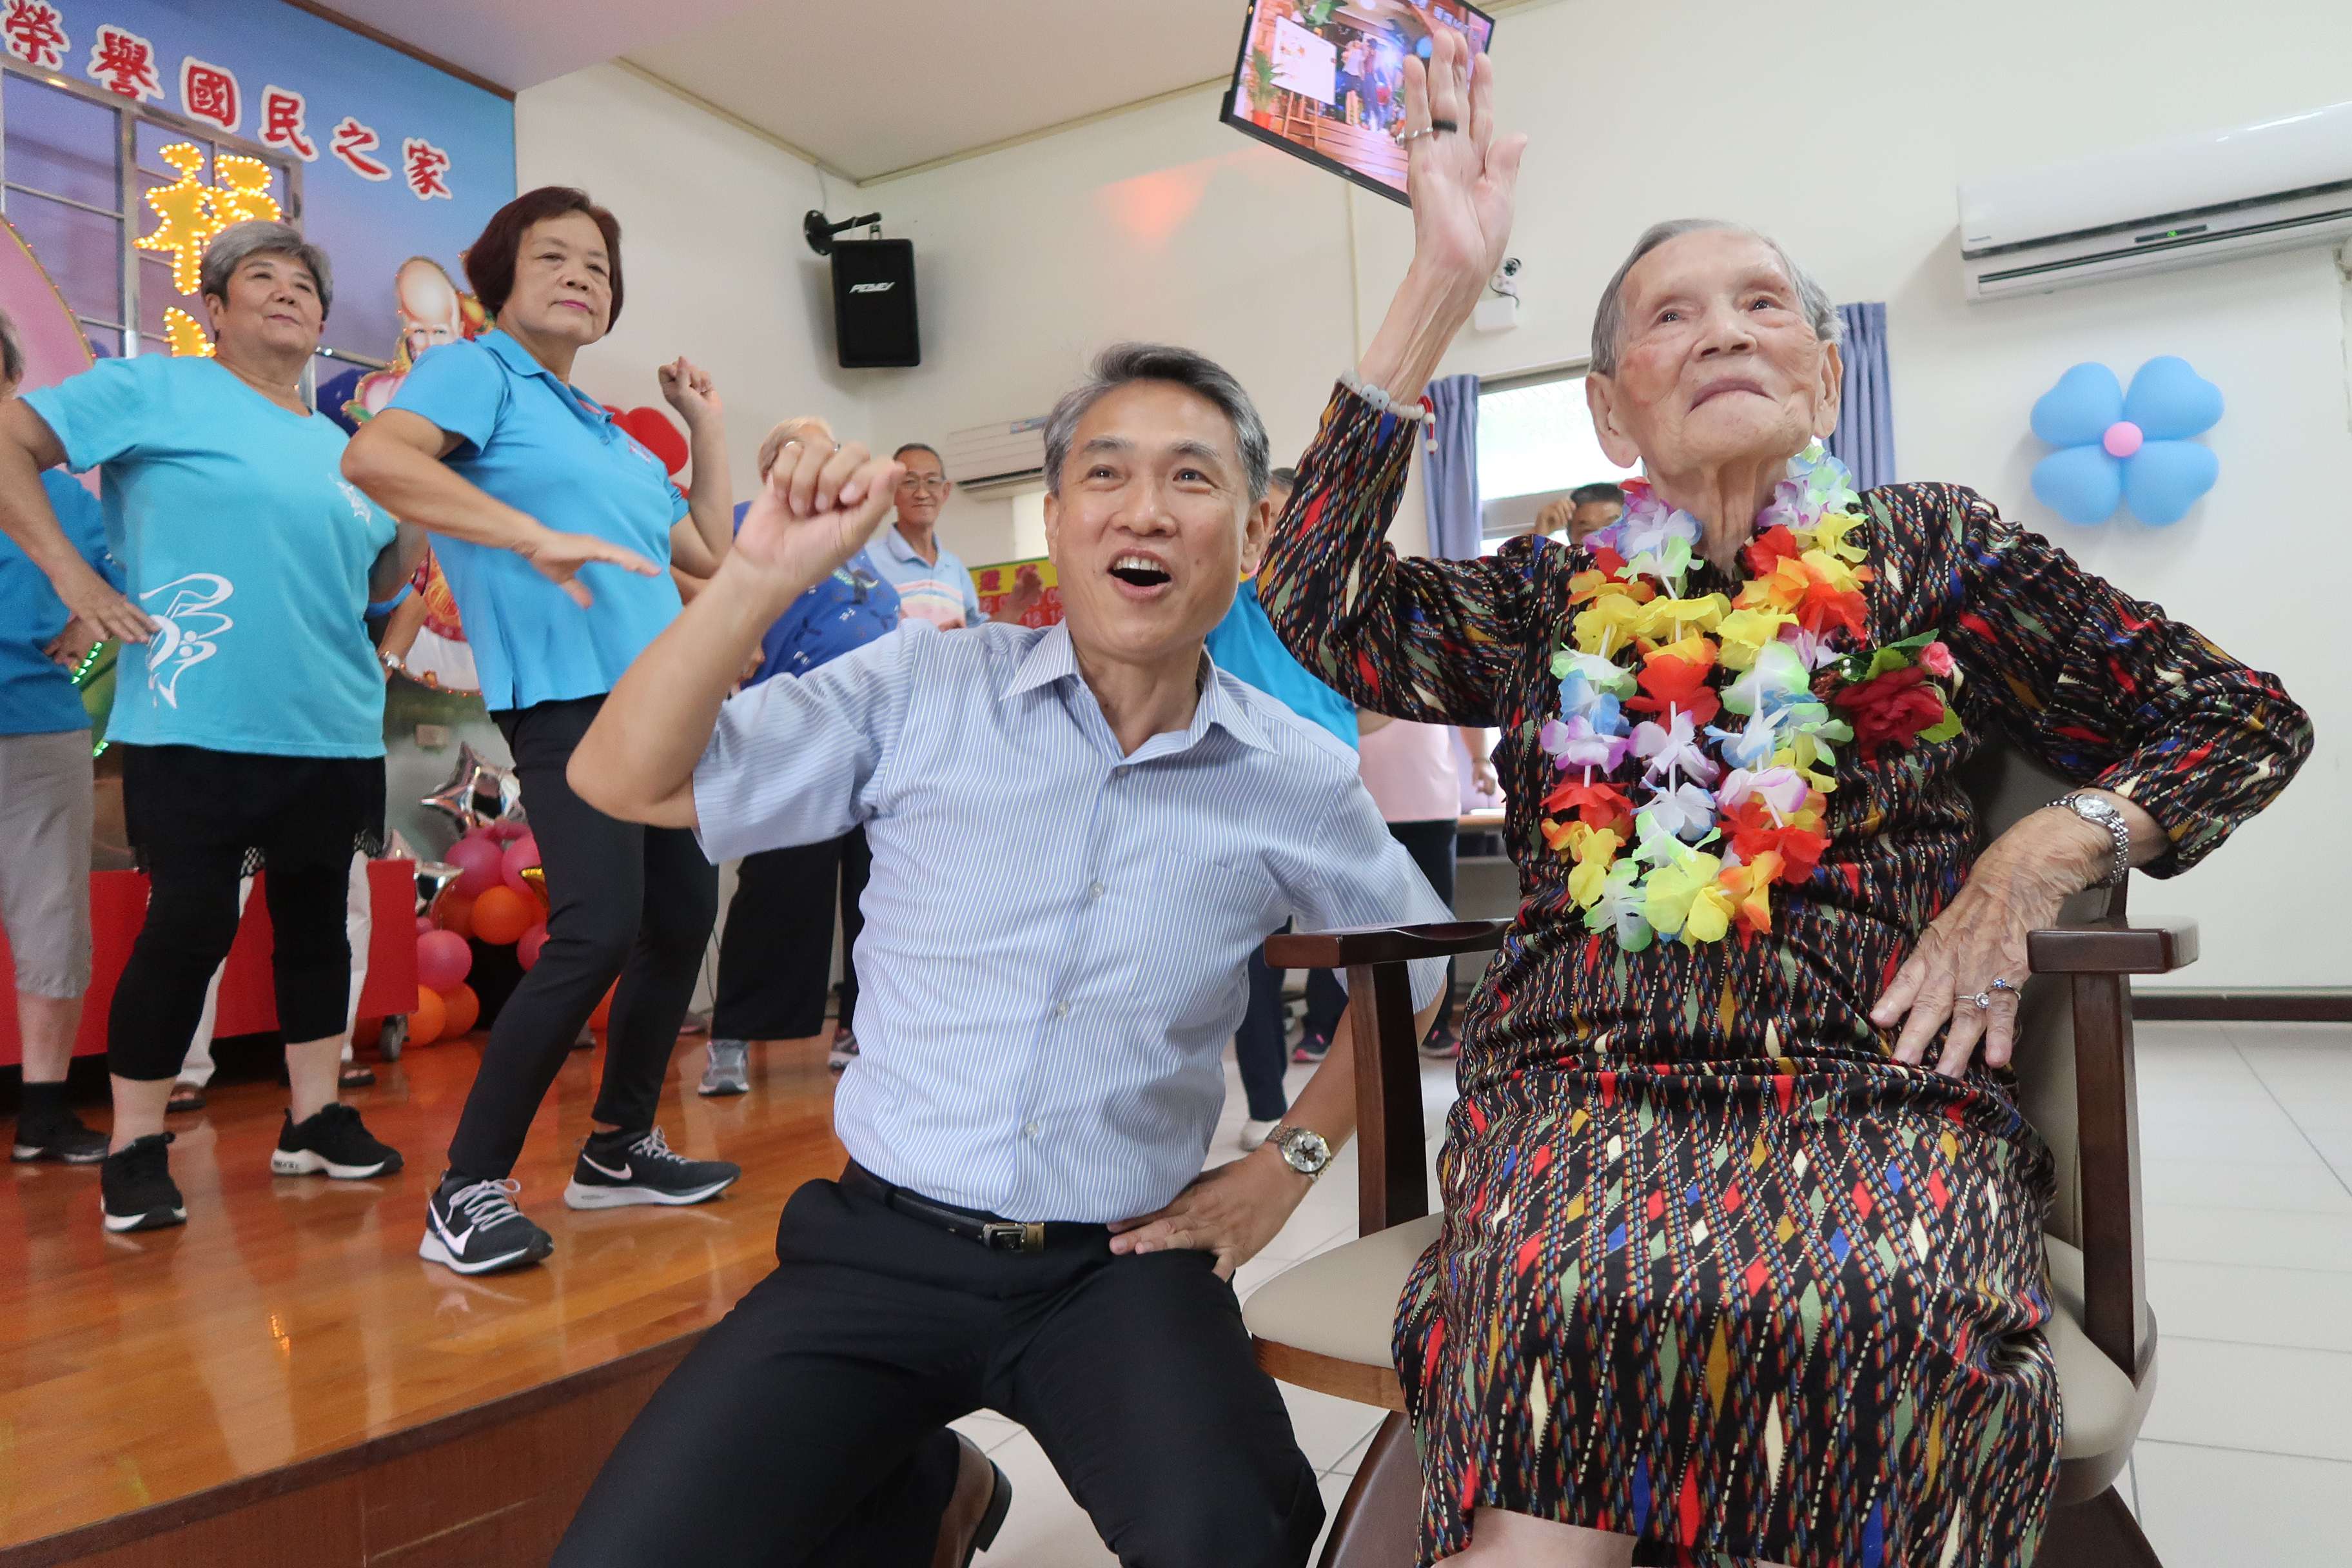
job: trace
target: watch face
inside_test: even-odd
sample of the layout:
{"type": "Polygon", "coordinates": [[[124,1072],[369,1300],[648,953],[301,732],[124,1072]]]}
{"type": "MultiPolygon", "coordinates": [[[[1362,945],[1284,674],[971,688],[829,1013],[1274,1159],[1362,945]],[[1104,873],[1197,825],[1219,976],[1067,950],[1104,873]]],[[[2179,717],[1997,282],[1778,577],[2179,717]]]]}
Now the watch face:
{"type": "Polygon", "coordinates": [[[1307,1130],[1291,1130],[1283,1140],[1281,1150],[1286,1162],[1303,1173],[1315,1173],[1329,1163],[1330,1152],[1328,1142],[1319,1134],[1307,1130]]]}

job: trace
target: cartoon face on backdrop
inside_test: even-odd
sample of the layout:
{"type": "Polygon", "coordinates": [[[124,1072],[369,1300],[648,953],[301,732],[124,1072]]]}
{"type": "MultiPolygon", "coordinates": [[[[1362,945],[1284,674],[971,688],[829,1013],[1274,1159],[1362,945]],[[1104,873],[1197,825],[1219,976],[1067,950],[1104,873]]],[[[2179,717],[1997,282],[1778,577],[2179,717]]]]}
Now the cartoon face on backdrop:
{"type": "Polygon", "coordinates": [[[402,329],[401,344],[411,364],[429,348],[470,336],[458,289],[438,263],[424,258],[411,258],[396,271],[394,283],[396,303],[402,329]]]}

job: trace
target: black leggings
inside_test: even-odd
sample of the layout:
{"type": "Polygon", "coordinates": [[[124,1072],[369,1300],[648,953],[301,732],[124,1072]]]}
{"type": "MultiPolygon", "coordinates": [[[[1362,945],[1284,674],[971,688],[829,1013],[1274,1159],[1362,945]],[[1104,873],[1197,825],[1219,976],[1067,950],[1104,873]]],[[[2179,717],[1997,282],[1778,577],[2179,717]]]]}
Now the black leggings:
{"type": "Polygon", "coordinates": [[[262,853],[261,888],[272,924],[275,996],[280,1033],[291,1044],[342,1036],[349,1025],[350,950],[344,917],[350,863],[361,837],[383,816],[383,766],[377,758],[310,758],[225,752],[193,747],[122,746],[126,822],[152,885],[146,915],[113,996],[109,1020],[109,1068],[116,1077],[150,1082],[177,1074],[198,1022],[210,980],[231,949],[239,925],[238,886],[247,849],[262,853]]]}
{"type": "Polygon", "coordinates": [[[863,923],[859,904],[873,862],[863,828],[838,838],[754,853],[742,858],[722,936],[711,1035],[714,1039],[775,1040],[804,1038],[821,1033],[829,985],[837,885],[839,915],[845,945],[839,1028],[851,1031],[858,990],[853,952],[863,923]]]}
{"type": "Polygon", "coordinates": [[[593,1118],[633,1131],[649,1129],[716,915],[717,875],[689,830],[651,828],[609,817],[581,801],[564,777],[570,756],[604,700],[600,697],[542,703],[494,714],[513,754],[526,810],[541,858],[550,908],[546,944],[497,1017],[448,1153],[451,1172],[473,1180],[507,1177],[520,1155],[531,1121],[581,1030],[616,976],[601,1090],[593,1118]]]}

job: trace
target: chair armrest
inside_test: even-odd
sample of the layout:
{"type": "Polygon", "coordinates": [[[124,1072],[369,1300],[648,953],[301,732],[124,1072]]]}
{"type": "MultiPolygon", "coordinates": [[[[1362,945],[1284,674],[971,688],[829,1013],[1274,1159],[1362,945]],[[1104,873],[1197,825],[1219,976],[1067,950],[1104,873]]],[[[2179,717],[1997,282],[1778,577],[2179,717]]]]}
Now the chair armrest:
{"type": "Polygon", "coordinates": [[[1264,946],[1271,968],[1339,968],[1347,971],[1358,1127],[1360,1235],[1368,1235],[1429,1213],[1418,1038],[1407,963],[1495,947],[1502,939],[1507,921],[1475,921],[1416,925],[1395,925],[1272,936],[1264,946]]]}
{"type": "Polygon", "coordinates": [[[1451,955],[1490,949],[1498,944],[1508,925],[1503,921],[1484,920],[1414,925],[1381,925],[1311,932],[1280,933],[1267,939],[1264,952],[1269,966],[1279,969],[1340,969],[1451,955]]]}
{"type": "Polygon", "coordinates": [[[2105,974],[2168,973],[2194,963],[2199,955],[2199,928],[2192,919],[2135,925],[2117,919],[2033,931],[2028,934],[2029,968],[2035,973],[2105,974]]]}

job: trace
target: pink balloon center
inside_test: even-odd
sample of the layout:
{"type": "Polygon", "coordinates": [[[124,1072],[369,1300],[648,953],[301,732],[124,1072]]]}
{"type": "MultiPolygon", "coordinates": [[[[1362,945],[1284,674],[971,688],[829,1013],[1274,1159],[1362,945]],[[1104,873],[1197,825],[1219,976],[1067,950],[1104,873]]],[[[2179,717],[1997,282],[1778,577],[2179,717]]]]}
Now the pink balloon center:
{"type": "Polygon", "coordinates": [[[2104,448],[2111,456],[2117,458],[2126,458],[2136,454],[2143,447],[2145,437],[2140,427],[2130,421],[2119,421],[2106,429],[2103,440],[2104,448]]]}

